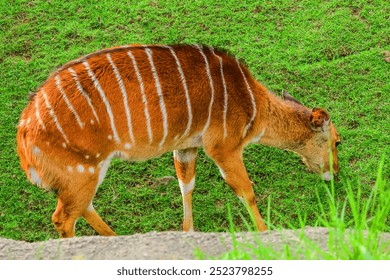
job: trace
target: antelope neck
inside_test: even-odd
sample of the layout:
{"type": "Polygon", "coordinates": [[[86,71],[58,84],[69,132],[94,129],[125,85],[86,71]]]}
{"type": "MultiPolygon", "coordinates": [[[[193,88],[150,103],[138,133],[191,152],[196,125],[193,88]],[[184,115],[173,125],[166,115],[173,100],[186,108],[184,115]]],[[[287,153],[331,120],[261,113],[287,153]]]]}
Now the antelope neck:
{"type": "Polygon", "coordinates": [[[306,141],[310,138],[312,131],[309,125],[310,110],[304,106],[293,103],[294,102],[285,101],[269,93],[269,99],[268,108],[264,109],[265,119],[265,123],[264,121],[266,131],[260,142],[262,144],[283,149],[295,151],[304,146],[306,141]]]}

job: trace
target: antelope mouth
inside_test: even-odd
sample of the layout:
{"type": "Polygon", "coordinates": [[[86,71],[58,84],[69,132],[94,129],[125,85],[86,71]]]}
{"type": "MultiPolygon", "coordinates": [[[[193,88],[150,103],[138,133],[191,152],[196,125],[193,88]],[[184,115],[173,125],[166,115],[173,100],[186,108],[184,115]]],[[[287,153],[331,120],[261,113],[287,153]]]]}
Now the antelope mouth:
{"type": "Polygon", "coordinates": [[[328,171],[326,173],[325,171],[322,175],[322,178],[326,181],[331,181],[333,179],[333,175],[328,171]]]}

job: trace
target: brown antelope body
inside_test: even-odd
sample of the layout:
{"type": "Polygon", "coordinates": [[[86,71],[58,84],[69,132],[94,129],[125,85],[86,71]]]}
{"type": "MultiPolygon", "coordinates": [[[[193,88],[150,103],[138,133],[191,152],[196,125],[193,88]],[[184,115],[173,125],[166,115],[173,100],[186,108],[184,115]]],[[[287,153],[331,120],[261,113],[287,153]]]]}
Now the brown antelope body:
{"type": "Polygon", "coordinates": [[[74,237],[76,220],[82,215],[100,235],[114,235],[112,229],[101,219],[92,206],[92,200],[107,171],[112,158],[117,157],[134,161],[156,157],[168,151],[174,151],[174,161],[183,199],[184,215],[183,230],[193,230],[192,209],[192,194],[195,183],[195,172],[197,149],[201,146],[218,166],[223,177],[239,198],[246,201],[255,218],[257,228],[262,231],[267,230],[256,205],[255,196],[242,159],[243,148],[250,143],[258,143],[294,151],[300,154],[310,169],[323,175],[325,179],[330,179],[329,147],[333,154],[333,173],[338,172],[336,143],[340,140],[327,112],[322,109],[309,110],[286,93],[284,100],[268,92],[265,87],[255,80],[245,66],[227,53],[207,47],[182,45],[168,46],[151,46],[132,45],[100,51],[68,63],[55,72],[31,97],[30,102],[23,112],[18,127],[17,142],[21,165],[31,182],[45,188],[55,190],[58,196],[58,205],[52,217],[53,222],[61,237],[74,237]]]}

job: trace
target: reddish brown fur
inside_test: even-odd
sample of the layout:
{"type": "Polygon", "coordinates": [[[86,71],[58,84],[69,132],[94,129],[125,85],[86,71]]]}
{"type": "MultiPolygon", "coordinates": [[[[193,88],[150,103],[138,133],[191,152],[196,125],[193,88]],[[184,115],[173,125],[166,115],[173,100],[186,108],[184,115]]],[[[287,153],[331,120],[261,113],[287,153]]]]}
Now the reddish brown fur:
{"type": "MultiPolygon", "coordinates": [[[[176,45],[171,47],[179,60],[186,83],[190,100],[192,120],[191,127],[185,89],[176,61],[170,49],[165,46],[147,46],[133,45],[100,51],[66,64],[57,71],[40,87],[23,112],[18,129],[17,142],[21,165],[31,182],[58,191],[58,204],[53,216],[53,222],[62,237],[73,237],[75,221],[82,215],[101,235],[114,235],[113,231],[101,219],[93,208],[91,203],[98,186],[101,182],[112,157],[119,156],[129,160],[141,160],[158,156],[172,150],[182,151],[175,163],[178,178],[186,189],[195,176],[195,158],[198,147],[203,146],[207,154],[217,163],[227,182],[239,197],[245,199],[254,215],[259,230],[267,229],[256,206],[253,190],[242,160],[242,151],[247,144],[254,142],[295,151],[300,154],[307,165],[317,173],[330,171],[328,148],[329,141],[333,154],[333,171],[338,172],[337,152],[335,145],[339,138],[327,112],[322,109],[309,110],[290,96],[284,101],[270,93],[254,79],[246,67],[224,52],[202,47],[176,45]],[[134,55],[142,81],[150,120],[151,140],[149,134],[141,87],[129,51],[134,55]],[[128,124],[128,116],[122,90],[114,69],[108,59],[109,55],[117,69],[126,91],[127,104],[131,117],[133,140],[128,124]],[[167,125],[165,132],[162,102],[146,49],[151,49],[152,61],[155,67],[166,111],[167,125]],[[106,103],[86,68],[86,61],[106,95],[106,103]],[[80,91],[70,69],[73,69],[81,86],[91,102],[93,109],[80,91]],[[214,90],[214,97],[206,69],[206,62],[199,49],[201,48],[208,62],[214,90]],[[227,102],[226,127],[223,120],[225,102],[227,102]],[[65,98],[56,82],[58,76],[65,98]],[[227,99],[224,94],[224,80],[226,85],[227,99]],[[221,73],[220,60],[223,64],[223,78],[221,73]],[[118,136],[116,140],[114,126],[118,136]],[[112,119],[109,113],[110,108],[112,112],[112,119]]],[[[186,211],[183,228],[187,230],[192,229],[192,188],[182,196],[186,211]]]]}

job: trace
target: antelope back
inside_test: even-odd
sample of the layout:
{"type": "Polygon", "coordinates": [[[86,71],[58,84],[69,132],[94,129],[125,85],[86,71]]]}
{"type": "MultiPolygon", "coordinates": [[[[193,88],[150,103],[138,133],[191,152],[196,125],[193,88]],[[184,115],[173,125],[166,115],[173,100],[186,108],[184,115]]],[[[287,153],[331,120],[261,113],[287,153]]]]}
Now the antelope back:
{"type": "Polygon", "coordinates": [[[50,76],[32,96],[30,102],[22,114],[18,129],[18,151],[22,166],[31,181],[39,185],[55,187],[57,178],[64,177],[70,172],[88,172],[92,174],[102,167],[104,160],[116,155],[132,160],[140,160],[158,156],[167,151],[199,146],[206,143],[224,143],[228,145],[236,145],[250,134],[256,121],[258,97],[254,95],[254,91],[265,90],[252,77],[246,67],[225,52],[206,47],[182,45],[168,46],[149,46],[132,45],[99,51],[66,64],[50,76]]]}

